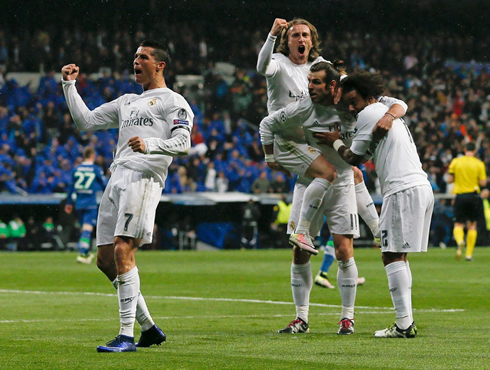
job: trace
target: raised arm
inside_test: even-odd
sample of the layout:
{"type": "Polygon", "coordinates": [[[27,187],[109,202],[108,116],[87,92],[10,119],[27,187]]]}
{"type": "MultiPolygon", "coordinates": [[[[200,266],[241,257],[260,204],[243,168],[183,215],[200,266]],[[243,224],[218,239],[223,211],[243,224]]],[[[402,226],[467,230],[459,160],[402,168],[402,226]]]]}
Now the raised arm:
{"type": "Polygon", "coordinates": [[[98,130],[119,127],[119,121],[117,105],[115,101],[104,104],[92,111],[88,108],[79,94],[75,86],[76,80],[79,73],[79,68],[74,64],[70,64],[62,67],[62,86],[68,108],[75,123],[80,131],[93,130],[98,130]]]}
{"type": "Polygon", "coordinates": [[[257,70],[260,74],[264,75],[269,76],[274,74],[277,68],[277,64],[272,58],[273,51],[275,42],[277,38],[280,34],[283,29],[287,29],[288,23],[285,19],[276,18],[269,34],[265,42],[258,55],[257,70]]]}

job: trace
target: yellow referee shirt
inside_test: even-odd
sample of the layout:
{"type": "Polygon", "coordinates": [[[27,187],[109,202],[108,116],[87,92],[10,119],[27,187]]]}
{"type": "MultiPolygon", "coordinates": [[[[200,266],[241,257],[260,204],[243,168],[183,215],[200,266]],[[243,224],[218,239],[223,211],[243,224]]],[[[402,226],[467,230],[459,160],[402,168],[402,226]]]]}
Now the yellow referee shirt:
{"type": "Polygon", "coordinates": [[[480,192],[480,188],[479,184],[480,180],[486,179],[486,170],[484,162],[472,156],[465,156],[454,158],[451,162],[449,168],[449,174],[454,175],[454,188],[453,193],[458,194],[480,192]]]}

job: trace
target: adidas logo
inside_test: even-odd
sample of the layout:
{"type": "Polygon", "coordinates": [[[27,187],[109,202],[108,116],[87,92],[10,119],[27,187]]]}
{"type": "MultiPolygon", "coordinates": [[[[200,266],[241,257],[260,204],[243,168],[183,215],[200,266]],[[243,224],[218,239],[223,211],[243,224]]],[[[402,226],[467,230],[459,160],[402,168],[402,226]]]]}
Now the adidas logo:
{"type": "Polygon", "coordinates": [[[405,242],[403,246],[402,247],[403,249],[407,249],[411,247],[410,246],[408,242],[405,242]]]}

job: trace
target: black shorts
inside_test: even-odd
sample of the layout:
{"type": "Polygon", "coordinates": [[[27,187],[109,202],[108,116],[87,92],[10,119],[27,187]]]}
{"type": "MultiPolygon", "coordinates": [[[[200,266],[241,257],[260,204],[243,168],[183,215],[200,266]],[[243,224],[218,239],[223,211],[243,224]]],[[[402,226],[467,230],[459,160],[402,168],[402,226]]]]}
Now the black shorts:
{"type": "Polygon", "coordinates": [[[483,214],[483,203],[481,198],[478,193],[467,193],[463,194],[457,194],[455,199],[454,208],[454,222],[460,223],[464,223],[467,221],[473,222],[478,220],[483,214]]]}

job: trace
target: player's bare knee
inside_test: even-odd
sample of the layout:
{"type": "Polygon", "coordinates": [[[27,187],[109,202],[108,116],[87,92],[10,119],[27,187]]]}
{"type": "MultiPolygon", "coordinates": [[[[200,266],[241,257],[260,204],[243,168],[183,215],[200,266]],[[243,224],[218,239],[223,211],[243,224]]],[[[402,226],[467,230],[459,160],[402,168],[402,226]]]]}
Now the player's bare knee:
{"type": "Polygon", "coordinates": [[[364,180],[363,174],[361,170],[357,167],[353,166],[354,175],[354,179],[355,185],[357,185],[363,182],[364,180]]]}
{"type": "Polygon", "coordinates": [[[308,263],[310,261],[311,255],[307,252],[306,252],[295,246],[293,248],[293,263],[295,264],[299,264],[299,265],[308,263]]]}

